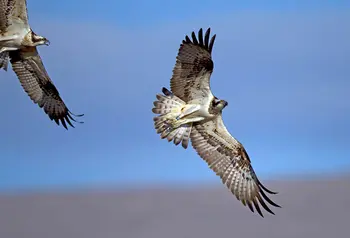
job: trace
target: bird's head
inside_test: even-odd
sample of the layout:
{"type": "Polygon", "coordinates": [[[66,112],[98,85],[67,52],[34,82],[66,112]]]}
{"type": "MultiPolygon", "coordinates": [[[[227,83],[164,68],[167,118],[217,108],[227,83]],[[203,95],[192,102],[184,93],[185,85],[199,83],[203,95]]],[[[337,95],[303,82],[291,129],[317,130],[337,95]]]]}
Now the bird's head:
{"type": "Polygon", "coordinates": [[[37,35],[37,34],[32,31],[31,32],[31,36],[32,46],[45,45],[50,45],[50,41],[46,38],[42,36],[37,35]]]}
{"type": "Polygon", "coordinates": [[[228,105],[228,102],[224,100],[221,100],[215,97],[213,101],[213,109],[214,107],[215,111],[220,112],[228,105]]]}

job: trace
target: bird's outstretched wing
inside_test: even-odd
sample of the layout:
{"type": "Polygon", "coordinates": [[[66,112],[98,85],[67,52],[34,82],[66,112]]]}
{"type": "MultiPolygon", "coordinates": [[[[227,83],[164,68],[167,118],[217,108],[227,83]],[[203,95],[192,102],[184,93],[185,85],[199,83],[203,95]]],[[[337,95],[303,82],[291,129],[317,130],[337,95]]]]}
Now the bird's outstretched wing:
{"type": "Polygon", "coordinates": [[[202,100],[212,95],[210,88],[210,77],[213,71],[214,65],[211,56],[212,50],[216,35],[214,35],[210,40],[210,29],[209,27],[203,38],[203,33],[202,29],[199,30],[197,39],[195,32],[192,32],[192,41],[187,35],[180,46],[178,53],[177,58],[172,77],[170,82],[171,90],[175,95],[184,101],[188,102],[195,99],[202,100]]]}
{"type": "Polygon", "coordinates": [[[26,0],[0,0],[0,33],[5,32],[9,25],[11,25],[11,20],[15,18],[16,18],[20,19],[23,23],[28,24],[27,5],[26,0]]]}
{"type": "Polygon", "coordinates": [[[252,212],[254,212],[254,207],[259,214],[263,216],[260,205],[268,212],[274,214],[266,204],[265,201],[266,201],[273,206],[280,207],[266,196],[265,192],[272,194],[277,194],[264,187],[257,177],[252,167],[249,157],[242,144],[232,137],[224,125],[221,114],[215,119],[202,124],[196,124],[192,130],[191,137],[192,145],[202,159],[203,158],[209,166],[217,175],[221,177],[222,181],[241,202],[249,207],[252,212]]]}
{"type": "Polygon", "coordinates": [[[70,126],[74,127],[70,120],[77,122],[72,116],[84,116],[82,115],[75,115],[70,112],[61,98],[58,91],[49,77],[36,48],[37,47],[29,47],[22,50],[10,51],[10,56],[12,67],[19,79],[22,86],[34,103],[36,103],[43,109],[50,119],[55,121],[59,125],[60,122],[67,130],[67,122],[70,126]]]}

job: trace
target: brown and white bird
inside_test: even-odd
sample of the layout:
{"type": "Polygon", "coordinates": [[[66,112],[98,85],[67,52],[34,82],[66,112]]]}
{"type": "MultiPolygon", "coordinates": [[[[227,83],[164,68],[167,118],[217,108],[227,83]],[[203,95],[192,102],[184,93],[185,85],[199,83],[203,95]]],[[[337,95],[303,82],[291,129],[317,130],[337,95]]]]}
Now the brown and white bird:
{"type": "Polygon", "coordinates": [[[198,39],[194,32],[192,32],[192,41],[187,35],[180,46],[180,47],[170,83],[171,91],[165,88],[162,89],[163,94],[158,94],[152,110],[155,114],[160,114],[154,118],[155,128],[158,134],[161,134],[161,138],[172,142],[176,145],[181,144],[186,150],[190,139],[193,147],[201,158],[205,160],[210,168],[222,179],[222,181],[228,188],[244,205],[249,207],[252,212],[254,212],[254,207],[259,214],[263,216],[260,206],[270,213],[274,214],[267,205],[266,202],[275,207],[280,207],[269,198],[265,193],[276,194],[265,187],[259,180],[253,169],[250,159],[242,144],[233,137],[227,130],[222,119],[222,111],[228,104],[225,100],[221,100],[214,96],[210,88],[210,79],[214,66],[211,55],[216,35],[210,38],[210,27],[203,36],[203,32],[201,28],[198,33],[198,39]]]}
{"type": "Polygon", "coordinates": [[[60,122],[67,130],[67,123],[74,128],[71,120],[76,122],[73,116],[79,117],[84,115],[74,115],[66,106],[60,96],[58,91],[49,76],[38,53],[36,46],[50,44],[49,40],[34,33],[28,23],[27,6],[26,0],[0,0],[0,69],[7,71],[9,61],[11,62],[13,70],[19,79],[22,86],[34,103],[38,104],[43,109],[50,119],[55,121],[59,126],[60,122]]]}

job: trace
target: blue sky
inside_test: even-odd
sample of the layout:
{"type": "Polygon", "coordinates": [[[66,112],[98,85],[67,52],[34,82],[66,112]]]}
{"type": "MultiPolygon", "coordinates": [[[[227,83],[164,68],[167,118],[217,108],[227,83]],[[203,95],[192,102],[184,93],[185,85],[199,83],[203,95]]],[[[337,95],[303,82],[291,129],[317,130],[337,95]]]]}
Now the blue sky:
{"type": "Polygon", "coordinates": [[[224,111],[224,120],[229,130],[247,149],[257,174],[264,179],[275,179],[302,174],[339,174],[350,169],[350,153],[347,148],[350,140],[349,66],[350,58],[350,5],[348,1],[264,1],[222,1],[220,5],[210,1],[170,1],[166,4],[162,1],[99,1],[88,5],[79,0],[54,2],[28,0],[29,18],[34,31],[50,39],[51,45],[39,49],[46,67],[67,105],[74,113],[85,113],[84,124],[67,131],[51,122],[41,110],[29,100],[12,71],[0,73],[1,102],[0,173],[0,190],[11,190],[87,186],[125,185],[151,183],[179,183],[206,182],[219,184],[220,180],[196,154],[192,148],[185,150],[159,139],[153,128],[152,102],[163,86],[169,87],[169,81],[177,52],[182,39],[193,30],[210,27],[217,36],[213,52],[215,68],[212,77],[212,89],[217,96],[228,101],[229,105],[224,111]]]}

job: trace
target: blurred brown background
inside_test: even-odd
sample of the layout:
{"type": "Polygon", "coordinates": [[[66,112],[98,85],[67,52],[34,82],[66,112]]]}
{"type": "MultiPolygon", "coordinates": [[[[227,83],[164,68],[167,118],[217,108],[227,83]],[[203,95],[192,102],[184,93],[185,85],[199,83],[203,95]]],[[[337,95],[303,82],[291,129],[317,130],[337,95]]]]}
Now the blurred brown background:
{"type": "Polygon", "coordinates": [[[5,194],[0,195],[0,237],[13,238],[36,238],[41,237],[64,238],[113,238],[117,237],[130,238],[177,238],[181,237],[186,238],[199,237],[204,238],[221,237],[242,237],[251,238],[255,237],[268,238],[314,238],[347,237],[349,232],[349,226],[350,176],[343,176],[336,178],[313,178],[295,181],[291,180],[265,182],[267,186],[280,192],[272,198],[284,208],[278,209],[273,209],[275,216],[265,213],[265,218],[261,218],[257,213],[252,213],[232,196],[224,186],[186,186],[186,188],[161,186],[138,189],[94,189],[53,192],[33,192],[5,194]]]}

